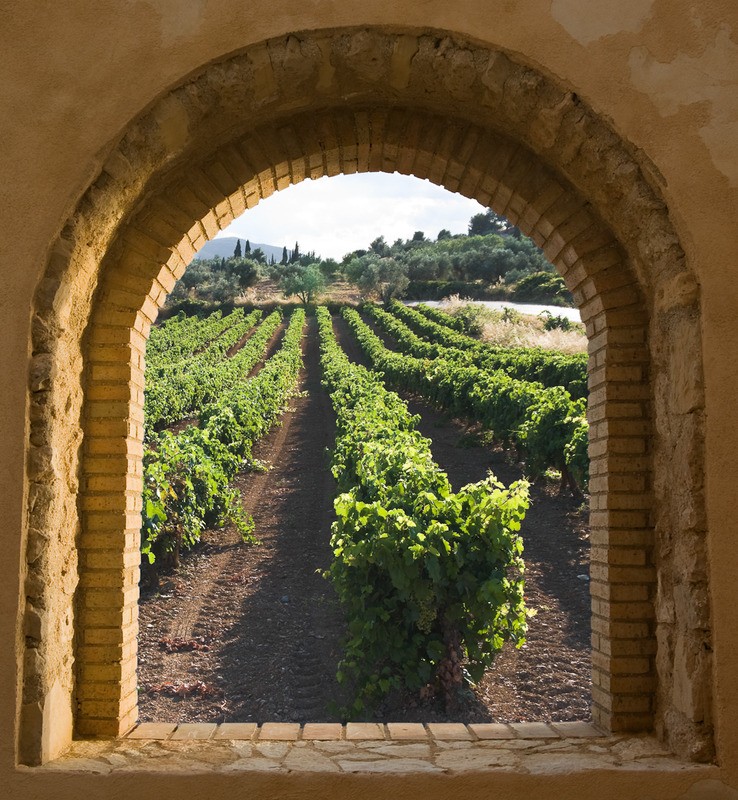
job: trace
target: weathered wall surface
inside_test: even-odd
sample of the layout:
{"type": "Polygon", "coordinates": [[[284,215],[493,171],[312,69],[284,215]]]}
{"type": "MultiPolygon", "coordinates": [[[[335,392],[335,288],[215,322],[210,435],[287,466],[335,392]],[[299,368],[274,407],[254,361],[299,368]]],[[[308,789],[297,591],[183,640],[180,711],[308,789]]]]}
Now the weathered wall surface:
{"type": "MultiPolygon", "coordinates": [[[[620,3],[555,0],[526,3],[494,2],[392,4],[370,0],[334,4],[258,3],[161,0],[92,10],[89,4],[73,2],[41,11],[7,4],[0,56],[0,139],[4,146],[0,168],[4,342],[0,357],[4,386],[0,418],[0,435],[4,444],[0,477],[0,513],[4,522],[0,637],[16,644],[2,653],[0,780],[12,781],[12,797],[48,796],[29,774],[13,778],[20,697],[17,681],[25,634],[68,640],[73,622],[56,612],[53,632],[36,630],[32,613],[25,618],[30,630],[19,629],[26,594],[40,593],[40,586],[23,587],[27,543],[25,474],[42,480],[51,460],[67,478],[64,493],[74,497],[77,478],[59,460],[75,458],[76,439],[25,468],[29,429],[26,411],[33,298],[48,263],[50,250],[79,201],[133,119],[191,73],[253,43],[292,32],[361,25],[401,30],[437,28],[505,51],[575,93],[631,145],[641,167],[660,192],[700,290],[700,318],[686,319],[683,309],[694,306],[694,287],[677,283],[649,301],[668,310],[660,336],[671,343],[653,358],[685,366],[668,385],[656,385],[656,416],[672,422],[656,435],[673,444],[672,459],[690,472],[672,485],[692,486],[691,495],[662,505],[660,555],[682,566],[665,584],[682,588],[659,597],[657,607],[665,634],[661,652],[678,654],[660,669],[670,671],[682,712],[715,718],[719,759],[725,781],[738,787],[738,692],[731,677],[738,673],[738,649],[730,639],[738,618],[732,568],[738,525],[731,514],[737,437],[732,417],[738,378],[735,367],[738,336],[734,313],[738,291],[731,267],[738,259],[738,17],[732,2],[636,0],[620,3]],[[695,664],[694,654],[701,644],[714,649],[711,692],[690,698],[692,679],[710,660],[695,664]],[[706,629],[711,609],[713,640],[702,643],[669,627],[674,618],[690,618],[693,633],[706,629]],[[697,323],[702,331],[702,352],[693,352],[695,337],[681,335],[682,327],[697,323]],[[710,603],[694,603],[690,589],[710,580],[710,603]],[[704,466],[684,454],[705,436],[704,466]],[[708,531],[709,563],[704,561],[703,534],[708,531]],[[704,360],[704,378],[690,367],[704,360]],[[670,539],[669,529],[693,532],[670,539]]],[[[78,387],[55,374],[52,413],[61,416],[79,405],[78,387]]],[[[644,778],[641,796],[677,796],[677,783],[644,778]]],[[[54,535],[47,531],[56,572],[73,580],[77,565],[61,550],[53,557],[54,535]]],[[[59,797],[95,790],[90,778],[68,779],[54,791],[59,797]]],[[[84,308],[74,307],[55,333],[56,339],[74,330],[84,308]]],[[[175,118],[169,124],[171,150],[178,149],[181,126],[175,118]]],[[[81,364],[78,341],[69,341],[70,367],[81,364]]],[[[668,497],[670,484],[664,477],[653,486],[657,496],[668,497]]],[[[355,51],[346,57],[370,58],[363,68],[371,70],[372,55],[355,51]]],[[[102,255],[89,253],[90,270],[102,255]]],[[[45,688],[63,697],[62,685],[45,688]]],[[[560,796],[573,796],[563,782],[560,796]]]]}

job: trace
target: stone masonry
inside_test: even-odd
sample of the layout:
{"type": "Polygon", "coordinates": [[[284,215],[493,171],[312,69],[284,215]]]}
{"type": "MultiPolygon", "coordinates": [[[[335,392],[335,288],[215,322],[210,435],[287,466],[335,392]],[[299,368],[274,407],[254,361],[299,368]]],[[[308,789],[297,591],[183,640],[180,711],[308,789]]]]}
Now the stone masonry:
{"type": "Polygon", "coordinates": [[[439,33],[354,29],[293,35],[250,48],[203,70],[160,99],[129,127],[58,239],[36,297],[31,375],[24,684],[20,749],[27,764],[48,758],[48,729],[68,714],[81,735],[119,736],[128,732],[136,722],[136,648],[145,339],[161,305],[197,248],[260,199],[302,179],[377,169],[415,175],[474,198],[507,217],[541,246],[577,298],[589,337],[594,721],[609,732],[653,731],[676,753],[699,761],[711,758],[710,628],[703,492],[703,407],[698,285],[686,265],[651,165],[579,98],[546,77],[500,52],[439,33]]]}

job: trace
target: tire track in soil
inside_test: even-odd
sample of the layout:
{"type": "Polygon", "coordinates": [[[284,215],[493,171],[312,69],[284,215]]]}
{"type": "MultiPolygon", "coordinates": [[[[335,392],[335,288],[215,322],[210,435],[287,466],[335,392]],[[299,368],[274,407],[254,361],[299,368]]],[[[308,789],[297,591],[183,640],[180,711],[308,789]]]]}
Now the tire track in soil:
{"type": "MultiPolygon", "coordinates": [[[[227,581],[224,576],[241,541],[237,533],[232,529],[224,532],[223,542],[219,552],[214,552],[207,569],[200,571],[193,577],[190,589],[192,601],[184,607],[172,626],[170,638],[192,639],[196,632],[202,633],[204,611],[212,612],[213,606],[209,596],[212,592],[212,584],[224,585],[227,581]]],[[[255,475],[246,487],[240,487],[241,481],[237,479],[244,509],[253,516],[251,509],[255,508],[258,498],[265,488],[267,473],[255,475]]],[[[283,321],[276,329],[266,344],[263,355],[250,370],[245,379],[256,377],[270,357],[276,353],[281,343],[287,324],[283,321]]],[[[283,425],[278,425],[268,436],[271,440],[271,447],[276,460],[282,454],[287,434],[291,427],[288,409],[283,416],[283,425]]]]}
{"type": "MultiPolygon", "coordinates": [[[[590,718],[591,694],[591,620],[589,583],[580,576],[589,574],[589,546],[586,513],[580,510],[580,502],[567,496],[560,497],[553,482],[539,481],[531,485],[531,504],[522,527],[526,568],[525,602],[538,613],[530,619],[526,644],[519,651],[507,645],[475,691],[477,704],[469,698],[455,718],[466,721],[564,721],[590,718]]],[[[401,392],[411,412],[420,415],[419,431],[430,440],[434,459],[446,471],[455,490],[468,483],[482,480],[490,469],[506,486],[523,476],[523,466],[512,461],[509,453],[501,448],[482,445],[479,439],[479,428],[449,417],[417,397],[401,392]]],[[[369,366],[344,318],[337,317],[334,324],[341,344],[351,360],[369,366]]],[[[396,349],[396,343],[371,320],[363,319],[390,349],[396,349]]]]}
{"type": "Polygon", "coordinates": [[[266,474],[242,474],[237,481],[246,511],[253,514],[259,546],[242,545],[236,531],[208,532],[204,545],[188,558],[181,572],[171,579],[160,597],[143,598],[141,605],[140,682],[144,689],[200,681],[206,686],[205,696],[166,697],[161,691],[142,691],[140,701],[140,719],[207,721],[332,720],[329,705],[342,695],[335,679],[343,626],[341,613],[330,583],[315,572],[330,564],[329,536],[335,485],[329,471],[326,448],[334,442],[335,424],[329,398],[321,386],[316,323],[311,318],[303,344],[304,366],[301,377],[302,396],[293,398],[282,422],[256,448],[255,456],[271,459],[273,466],[266,474]],[[178,638],[203,642],[209,650],[167,653],[159,648],[158,641],[178,638]]]}

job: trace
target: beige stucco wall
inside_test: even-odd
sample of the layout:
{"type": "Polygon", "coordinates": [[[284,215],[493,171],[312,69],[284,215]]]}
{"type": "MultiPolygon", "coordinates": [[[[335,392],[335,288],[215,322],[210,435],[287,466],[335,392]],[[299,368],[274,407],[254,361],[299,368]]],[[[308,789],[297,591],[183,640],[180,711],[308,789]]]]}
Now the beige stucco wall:
{"type": "MultiPolygon", "coordinates": [[[[0,653],[0,786],[10,786],[10,797],[103,795],[102,777],[66,775],[59,783],[15,771],[18,694],[15,678],[21,651],[19,574],[24,552],[26,399],[32,296],[45,269],[50,247],[131,120],[190,73],[250,44],[294,31],[362,25],[442,29],[507,51],[578,95],[649,161],[701,291],[704,374],[707,412],[705,477],[715,664],[714,711],[721,780],[738,790],[738,647],[731,636],[738,627],[738,606],[734,578],[738,524],[733,509],[738,427],[733,424],[734,397],[738,392],[736,308],[738,285],[733,273],[738,257],[738,10],[732,0],[622,0],[618,4],[605,0],[479,0],[394,3],[378,0],[280,3],[194,0],[94,4],[69,0],[62,4],[0,3],[3,25],[0,29],[0,210],[2,289],[0,300],[5,337],[0,359],[3,388],[0,410],[0,514],[4,557],[0,565],[0,640],[8,644],[0,653]]],[[[604,776],[595,781],[529,781],[518,789],[534,796],[616,796],[619,779],[604,776]]],[[[715,797],[716,787],[684,796],[690,778],[671,777],[659,783],[649,778],[624,796],[715,797]]],[[[166,795],[184,792],[184,778],[164,788],[156,779],[135,778],[137,791],[166,795]]],[[[413,792],[443,797],[450,785],[412,782],[413,792]]],[[[336,788],[301,779],[305,796],[320,796],[336,788]]],[[[216,791],[199,778],[192,789],[214,796],[235,786],[224,782],[216,791]]],[[[380,796],[396,788],[368,783],[359,796],[380,796]]],[[[261,794],[277,796],[277,782],[262,784],[261,794]]],[[[470,779],[469,791],[482,792],[483,779],[470,779]]],[[[517,797],[513,778],[507,778],[510,794],[517,797]]]]}

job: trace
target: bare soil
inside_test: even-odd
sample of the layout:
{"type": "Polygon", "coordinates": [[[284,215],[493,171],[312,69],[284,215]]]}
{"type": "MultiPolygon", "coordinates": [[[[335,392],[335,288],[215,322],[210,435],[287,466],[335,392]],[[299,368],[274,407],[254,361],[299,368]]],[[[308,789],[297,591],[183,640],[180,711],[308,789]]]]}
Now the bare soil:
{"type": "MultiPolygon", "coordinates": [[[[282,423],[258,444],[256,456],[271,466],[266,473],[244,473],[237,479],[246,511],[253,515],[260,545],[244,545],[233,530],[207,532],[200,547],[186,558],[178,572],[163,580],[158,591],[143,592],[140,607],[139,669],[141,721],[341,721],[340,706],[349,701],[348,690],[335,681],[344,627],[341,611],[329,582],[320,573],[330,562],[329,538],[335,485],[327,465],[336,427],[329,397],[321,387],[316,328],[312,319],[304,346],[305,366],[301,375],[301,395],[293,399],[282,423]]],[[[555,481],[532,486],[532,504],[524,525],[527,605],[538,612],[530,621],[528,641],[521,650],[507,649],[449,718],[443,705],[409,696],[392,696],[364,718],[404,721],[505,721],[589,719],[590,700],[590,621],[588,579],[588,536],[580,500],[558,496],[555,481]]],[[[505,484],[521,477],[521,468],[503,451],[484,443],[478,431],[450,418],[409,397],[411,409],[421,415],[420,430],[431,439],[434,458],[447,471],[454,487],[484,478],[490,468],[505,484]]],[[[362,358],[342,320],[336,319],[336,331],[350,358],[362,358]]]]}

